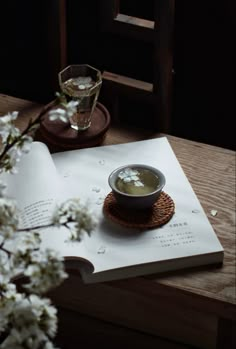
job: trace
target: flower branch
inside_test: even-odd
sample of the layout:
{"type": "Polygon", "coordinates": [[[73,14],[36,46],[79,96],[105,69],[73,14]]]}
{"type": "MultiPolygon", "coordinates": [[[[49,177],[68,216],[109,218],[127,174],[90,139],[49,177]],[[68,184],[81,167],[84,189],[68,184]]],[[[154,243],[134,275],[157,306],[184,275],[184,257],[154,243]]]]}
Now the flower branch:
{"type": "MultiPolygon", "coordinates": [[[[6,140],[6,142],[4,142],[4,138],[2,142],[6,144],[5,145],[0,155],[0,163],[2,158],[3,159],[6,154],[17,142],[21,141],[23,136],[27,135],[36,129],[40,124],[42,117],[51,109],[56,105],[57,101],[57,99],[56,99],[44,106],[40,112],[34,120],[32,118],[29,122],[28,126],[20,133],[18,129],[16,128],[14,129],[15,133],[13,136],[10,132],[6,140]]],[[[14,112],[11,114],[9,114],[4,117],[7,119],[6,122],[12,122],[17,118],[18,114],[18,112],[14,112]]],[[[5,121],[3,116],[0,120],[2,123],[5,121]]],[[[12,130],[14,126],[12,124],[12,130]]]]}
{"type": "MultiPolygon", "coordinates": [[[[36,230],[63,226],[70,230],[72,240],[80,240],[84,233],[90,234],[96,223],[92,215],[86,206],[81,205],[78,199],[70,199],[58,207],[53,215],[51,223],[34,227],[20,228],[20,217],[15,201],[5,196],[6,185],[0,181],[0,342],[0,349],[54,349],[52,340],[57,330],[57,312],[49,299],[40,297],[46,292],[59,285],[67,276],[64,270],[64,259],[56,251],[49,249],[43,250],[40,245],[41,241],[40,235],[36,230]],[[23,285],[23,291],[16,290],[15,279],[19,274],[23,274],[28,282],[23,285]]],[[[0,172],[17,172],[16,166],[20,159],[21,155],[28,152],[33,138],[34,132],[40,124],[44,115],[48,113],[51,120],[59,119],[66,122],[74,113],[78,103],[72,100],[68,103],[63,99],[61,107],[55,108],[59,100],[55,100],[42,108],[34,120],[30,120],[28,126],[21,132],[14,124],[19,112],[12,112],[0,118],[0,135],[2,139],[2,148],[0,152],[0,172]]]]}

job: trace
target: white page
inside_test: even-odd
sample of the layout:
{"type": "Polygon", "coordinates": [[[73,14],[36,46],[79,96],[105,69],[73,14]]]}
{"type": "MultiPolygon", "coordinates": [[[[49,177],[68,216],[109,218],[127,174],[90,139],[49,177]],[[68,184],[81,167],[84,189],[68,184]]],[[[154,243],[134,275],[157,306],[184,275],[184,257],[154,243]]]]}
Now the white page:
{"type": "MultiPolygon", "coordinates": [[[[32,147],[30,152],[22,157],[19,163],[17,174],[1,174],[0,179],[7,184],[7,188],[6,195],[15,199],[21,212],[22,221],[21,228],[30,228],[47,224],[51,222],[52,215],[56,206],[66,198],[64,182],[58,173],[50,153],[46,145],[40,142],[33,142],[32,147]]],[[[83,256],[84,249],[82,244],[78,242],[71,243],[69,240],[70,232],[65,228],[45,228],[40,230],[43,248],[50,247],[60,251],[65,256],[83,256]]]]}
{"type": "Polygon", "coordinates": [[[7,195],[16,199],[24,217],[23,226],[26,227],[35,226],[39,224],[47,224],[51,217],[52,208],[54,207],[56,198],[55,195],[59,192],[58,188],[60,187],[60,179],[47,147],[43,143],[37,142],[33,142],[31,150],[28,154],[22,156],[18,166],[18,174],[2,174],[1,179],[7,183],[7,195]]]}
{"type": "MultiPolygon", "coordinates": [[[[119,145],[103,146],[93,148],[76,150],[53,154],[52,157],[43,143],[35,142],[30,153],[21,160],[19,175],[8,176],[9,189],[7,194],[18,197],[21,209],[28,207],[32,208],[33,203],[42,201],[46,202],[47,209],[41,219],[47,221],[56,202],[72,197],[78,197],[84,202],[88,202],[89,207],[98,219],[98,224],[91,237],[85,237],[82,242],[70,242],[67,229],[47,229],[42,231],[43,246],[51,247],[60,250],[63,255],[68,257],[81,256],[88,259],[94,264],[96,273],[124,267],[160,261],[166,261],[196,255],[208,254],[223,250],[201,206],[175,156],[166,137],[162,138],[119,145]],[[175,200],[176,212],[170,222],[160,228],[140,232],[120,226],[108,220],[103,214],[102,210],[105,197],[111,190],[108,184],[108,176],[115,168],[128,163],[142,163],[159,168],[166,177],[166,185],[163,189],[175,200]]],[[[118,277],[122,277],[126,274],[120,273],[118,277]]],[[[144,268],[141,273],[146,273],[144,268]]],[[[37,223],[40,217],[36,217],[37,223]]],[[[35,212],[31,209],[33,216],[35,212]]]]}
{"type": "Polygon", "coordinates": [[[90,206],[98,218],[99,223],[91,238],[86,239],[83,243],[86,249],[86,254],[95,266],[95,273],[115,268],[121,268],[126,266],[145,263],[204,254],[223,250],[201,206],[172,150],[166,137],[162,138],[119,145],[103,146],[93,148],[76,150],[53,154],[53,158],[58,171],[67,184],[67,195],[76,195],[85,201],[89,199],[90,206]],[[104,217],[102,207],[104,199],[111,190],[108,184],[108,176],[115,168],[130,163],[142,163],[156,167],[162,171],[166,177],[166,185],[163,189],[175,200],[176,212],[170,222],[160,228],[139,232],[114,224],[104,217]]]}

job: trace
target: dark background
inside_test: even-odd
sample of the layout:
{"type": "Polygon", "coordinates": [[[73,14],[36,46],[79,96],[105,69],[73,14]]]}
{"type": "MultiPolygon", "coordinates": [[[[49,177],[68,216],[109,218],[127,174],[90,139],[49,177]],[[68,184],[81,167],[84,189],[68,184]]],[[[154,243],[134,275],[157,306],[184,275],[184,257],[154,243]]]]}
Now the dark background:
{"type": "MultiPolygon", "coordinates": [[[[228,148],[235,149],[234,133],[235,97],[235,51],[236,13],[234,0],[214,1],[177,1],[176,5],[174,42],[173,53],[174,57],[172,127],[171,133],[178,136],[228,148]]],[[[55,20],[53,13],[54,0],[26,1],[9,0],[0,3],[1,16],[0,29],[1,41],[0,64],[0,92],[11,95],[44,103],[54,98],[54,91],[58,81],[52,81],[52,72],[56,66],[55,60],[58,53],[54,47],[56,39],[53,34],[52,26],[55,20]]],[[[151,44],[128,40],[116,35],[101,33],[99,24],[102,17],[98,0],[89,0],[83,1],[67,0],[67,35],[68,45],[67,49],[68,63],[88,63],[102,70],[111,71],[146,81],[152,81],[152,49],[151,44]]],[[[152,19],[154,0],[137,1],[127,0],[121,2],[121,12],[143,18],[152,19]]]]}

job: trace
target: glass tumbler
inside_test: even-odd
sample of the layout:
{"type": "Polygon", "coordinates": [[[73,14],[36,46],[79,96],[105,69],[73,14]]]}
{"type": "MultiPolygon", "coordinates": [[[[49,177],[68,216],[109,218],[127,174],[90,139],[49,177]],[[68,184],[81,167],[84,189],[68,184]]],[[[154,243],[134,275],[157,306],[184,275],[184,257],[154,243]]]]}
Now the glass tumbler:
{"type": "Polygon", "coordinates": [[[93,113],[96,106],[97,101],[102,83],[102,79],[101,72],[95,68],[89,65],[85,64],[79,65],[69,65],[59,73],[59,83],[61,91],[65,94],[67,100],[74,100],[79,102],[77,106],[77,110],[75,114],[70,118],[70,123],[72,128],[78,131],[82,131],[88,129],[90,126],[93,113]]]}

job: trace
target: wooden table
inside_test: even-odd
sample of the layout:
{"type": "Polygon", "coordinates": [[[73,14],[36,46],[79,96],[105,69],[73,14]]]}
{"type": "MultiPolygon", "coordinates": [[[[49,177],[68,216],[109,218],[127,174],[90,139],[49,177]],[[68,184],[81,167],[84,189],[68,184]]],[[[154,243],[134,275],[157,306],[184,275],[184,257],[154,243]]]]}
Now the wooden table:
{"type": "MultiPolygon", "coordinates": [[[[235,152],[230,150],[187,140],[171,136],[167,136],[175,153],[185,172],[225,250],[224,263],[223,267],[208,266],[156,275],[93,285],[83,285],[79,274],[71,273],[69,279],[51,294],[54,300],[60,307],[73,311],[74,321],[82,316],[83,320],[89,317],[94,324],[94,329],[100,328],[98,323],[103,323],[103,328],[107,336],[111,325],[113,330],[111,335],[119,339],[117,329],[123,328],[126,338],[140,338],[139,345],[144,340],[145,348],[154,348],[161,343],[160,348],[185,348],[191,345],[201,348],[234,348],[236,340],[236,305],[235,226],[235,152]],[[217,210],[217,216],[211,216],[211,209],[217,210]]],[[[0,116],[11,110],[20,110],[21,114],[18,125],[21,129],[25,126],[30,116],[34,115],[42,107],[37,104],[0,94],[0,116]]],[[[121,143],[157,137],[159,135],[150,131],[128,129],[121,126],[112,126],[108,132],[103,144],[110,144],[121,143]]]]}

